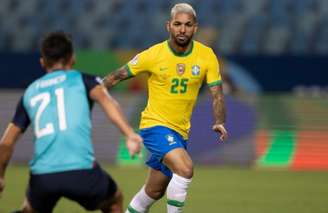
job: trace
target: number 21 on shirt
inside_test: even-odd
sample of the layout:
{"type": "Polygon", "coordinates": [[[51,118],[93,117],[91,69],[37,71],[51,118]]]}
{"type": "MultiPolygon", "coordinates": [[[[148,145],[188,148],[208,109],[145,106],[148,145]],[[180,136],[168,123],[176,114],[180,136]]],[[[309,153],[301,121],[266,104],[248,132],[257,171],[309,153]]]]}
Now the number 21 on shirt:
{"type": "MultiPolygon", "coordinates": [[[[38,107],[37,110],[36,114],[34,118],[35,128],[35,134],[37,138],[40,138],[44,136],[49,135],[54,133],[54,127],[53,123],[46,123],[45,127],[40,127],[40,119],[44,111],[47,107],[50,102],[51,97],[49,92],[45,92],[35,96],[31,98],[30,102],[30,106],[32,107],[36,107],[37,103],[41,102],[38,107]]],[[[65,112],[64,101],[64,92],[63,88],[56,88],[55,93],[57,101],[57,112],[59,124],[59,130],[62,131],[66,130],[67,128],[66,116],[65,112]]]]}

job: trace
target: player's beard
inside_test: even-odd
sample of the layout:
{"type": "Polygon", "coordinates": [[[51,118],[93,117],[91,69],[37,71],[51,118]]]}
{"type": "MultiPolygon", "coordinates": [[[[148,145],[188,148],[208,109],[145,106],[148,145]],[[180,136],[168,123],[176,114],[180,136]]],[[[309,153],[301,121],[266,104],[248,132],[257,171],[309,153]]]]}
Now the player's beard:
{"type": "Polygon", "coordinates": [[[174,41],[177,45],[177,46],[185,48],[186,47],[190,44],[191,41],[193,36],[192,35],[190,36],[184,36],[186,37],[184,41],[183,41],[177,38],[179,37],[177,36],[172,35],[174,41]]]}

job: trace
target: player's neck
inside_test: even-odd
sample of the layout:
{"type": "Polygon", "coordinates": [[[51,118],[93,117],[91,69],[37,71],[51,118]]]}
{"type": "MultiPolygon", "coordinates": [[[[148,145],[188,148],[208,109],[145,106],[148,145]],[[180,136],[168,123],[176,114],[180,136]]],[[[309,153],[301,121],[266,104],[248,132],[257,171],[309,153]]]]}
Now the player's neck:
{"type": "Polygon", "coordinates": [[[182,54],[186,53],[190,51],[192,47],[192,40],[188,45],[184,46],[180,46],[177,44],[171,39],[170,40],[169,38],[168,43],[170,47],[175,53],[182,54]]]}
{"type": "Polygon", "coordinates": [[[46,69],[48,73],[53,72],[60,70],[64,70],[63,71],[67,70],[71,70],[73,68],[69,65],[64,65],[61,63],[57,63],[59,64],[54,64],[53,66],[49,67],[46,69]]]}

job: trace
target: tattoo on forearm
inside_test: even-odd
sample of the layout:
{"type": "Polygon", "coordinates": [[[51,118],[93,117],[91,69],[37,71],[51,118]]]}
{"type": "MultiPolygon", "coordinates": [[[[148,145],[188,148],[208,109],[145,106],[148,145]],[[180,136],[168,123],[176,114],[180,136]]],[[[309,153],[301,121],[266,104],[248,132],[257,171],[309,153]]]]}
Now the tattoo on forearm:
{"type": "Polygon", "coordinates": [[[128,71],[123,67],[119,69],[114,71],[106,76],[103,80],[103,83],[105,87],[109,89],[110,88],[117,84],[118,82],[123,80],[128,79],[128,71]]]}
{"type": "Polygon", "coordinates": [[[226,117],[226,111],[224,101],[223,99],[215,98],[213,102],[213,110],[215,119],[215,123],[217,124],[221,124],[225,123],[226,117]]]}
{"type": "Polygon", "coordinates": [[[217,124],[221,124],[225,123],[226,119],[226,110],[223,95],[221,92],[221,91],[216,90],[212,90],[213,102],[213,111],[216,125],[217,124]]]}

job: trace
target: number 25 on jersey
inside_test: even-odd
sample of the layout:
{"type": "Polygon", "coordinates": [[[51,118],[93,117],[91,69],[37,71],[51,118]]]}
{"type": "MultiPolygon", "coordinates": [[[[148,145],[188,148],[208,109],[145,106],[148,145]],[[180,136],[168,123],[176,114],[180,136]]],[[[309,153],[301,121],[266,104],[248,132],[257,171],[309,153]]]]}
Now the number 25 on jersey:
{"type": "Polygon", "coordinates": [[[182,93],[181,94],[188,92],[187,91],[187,87],[188,79],[186,78],[179,79],[177,78],[173,78],[171,82],[172,83],[170,92],[174,94],[182,93]]]}

